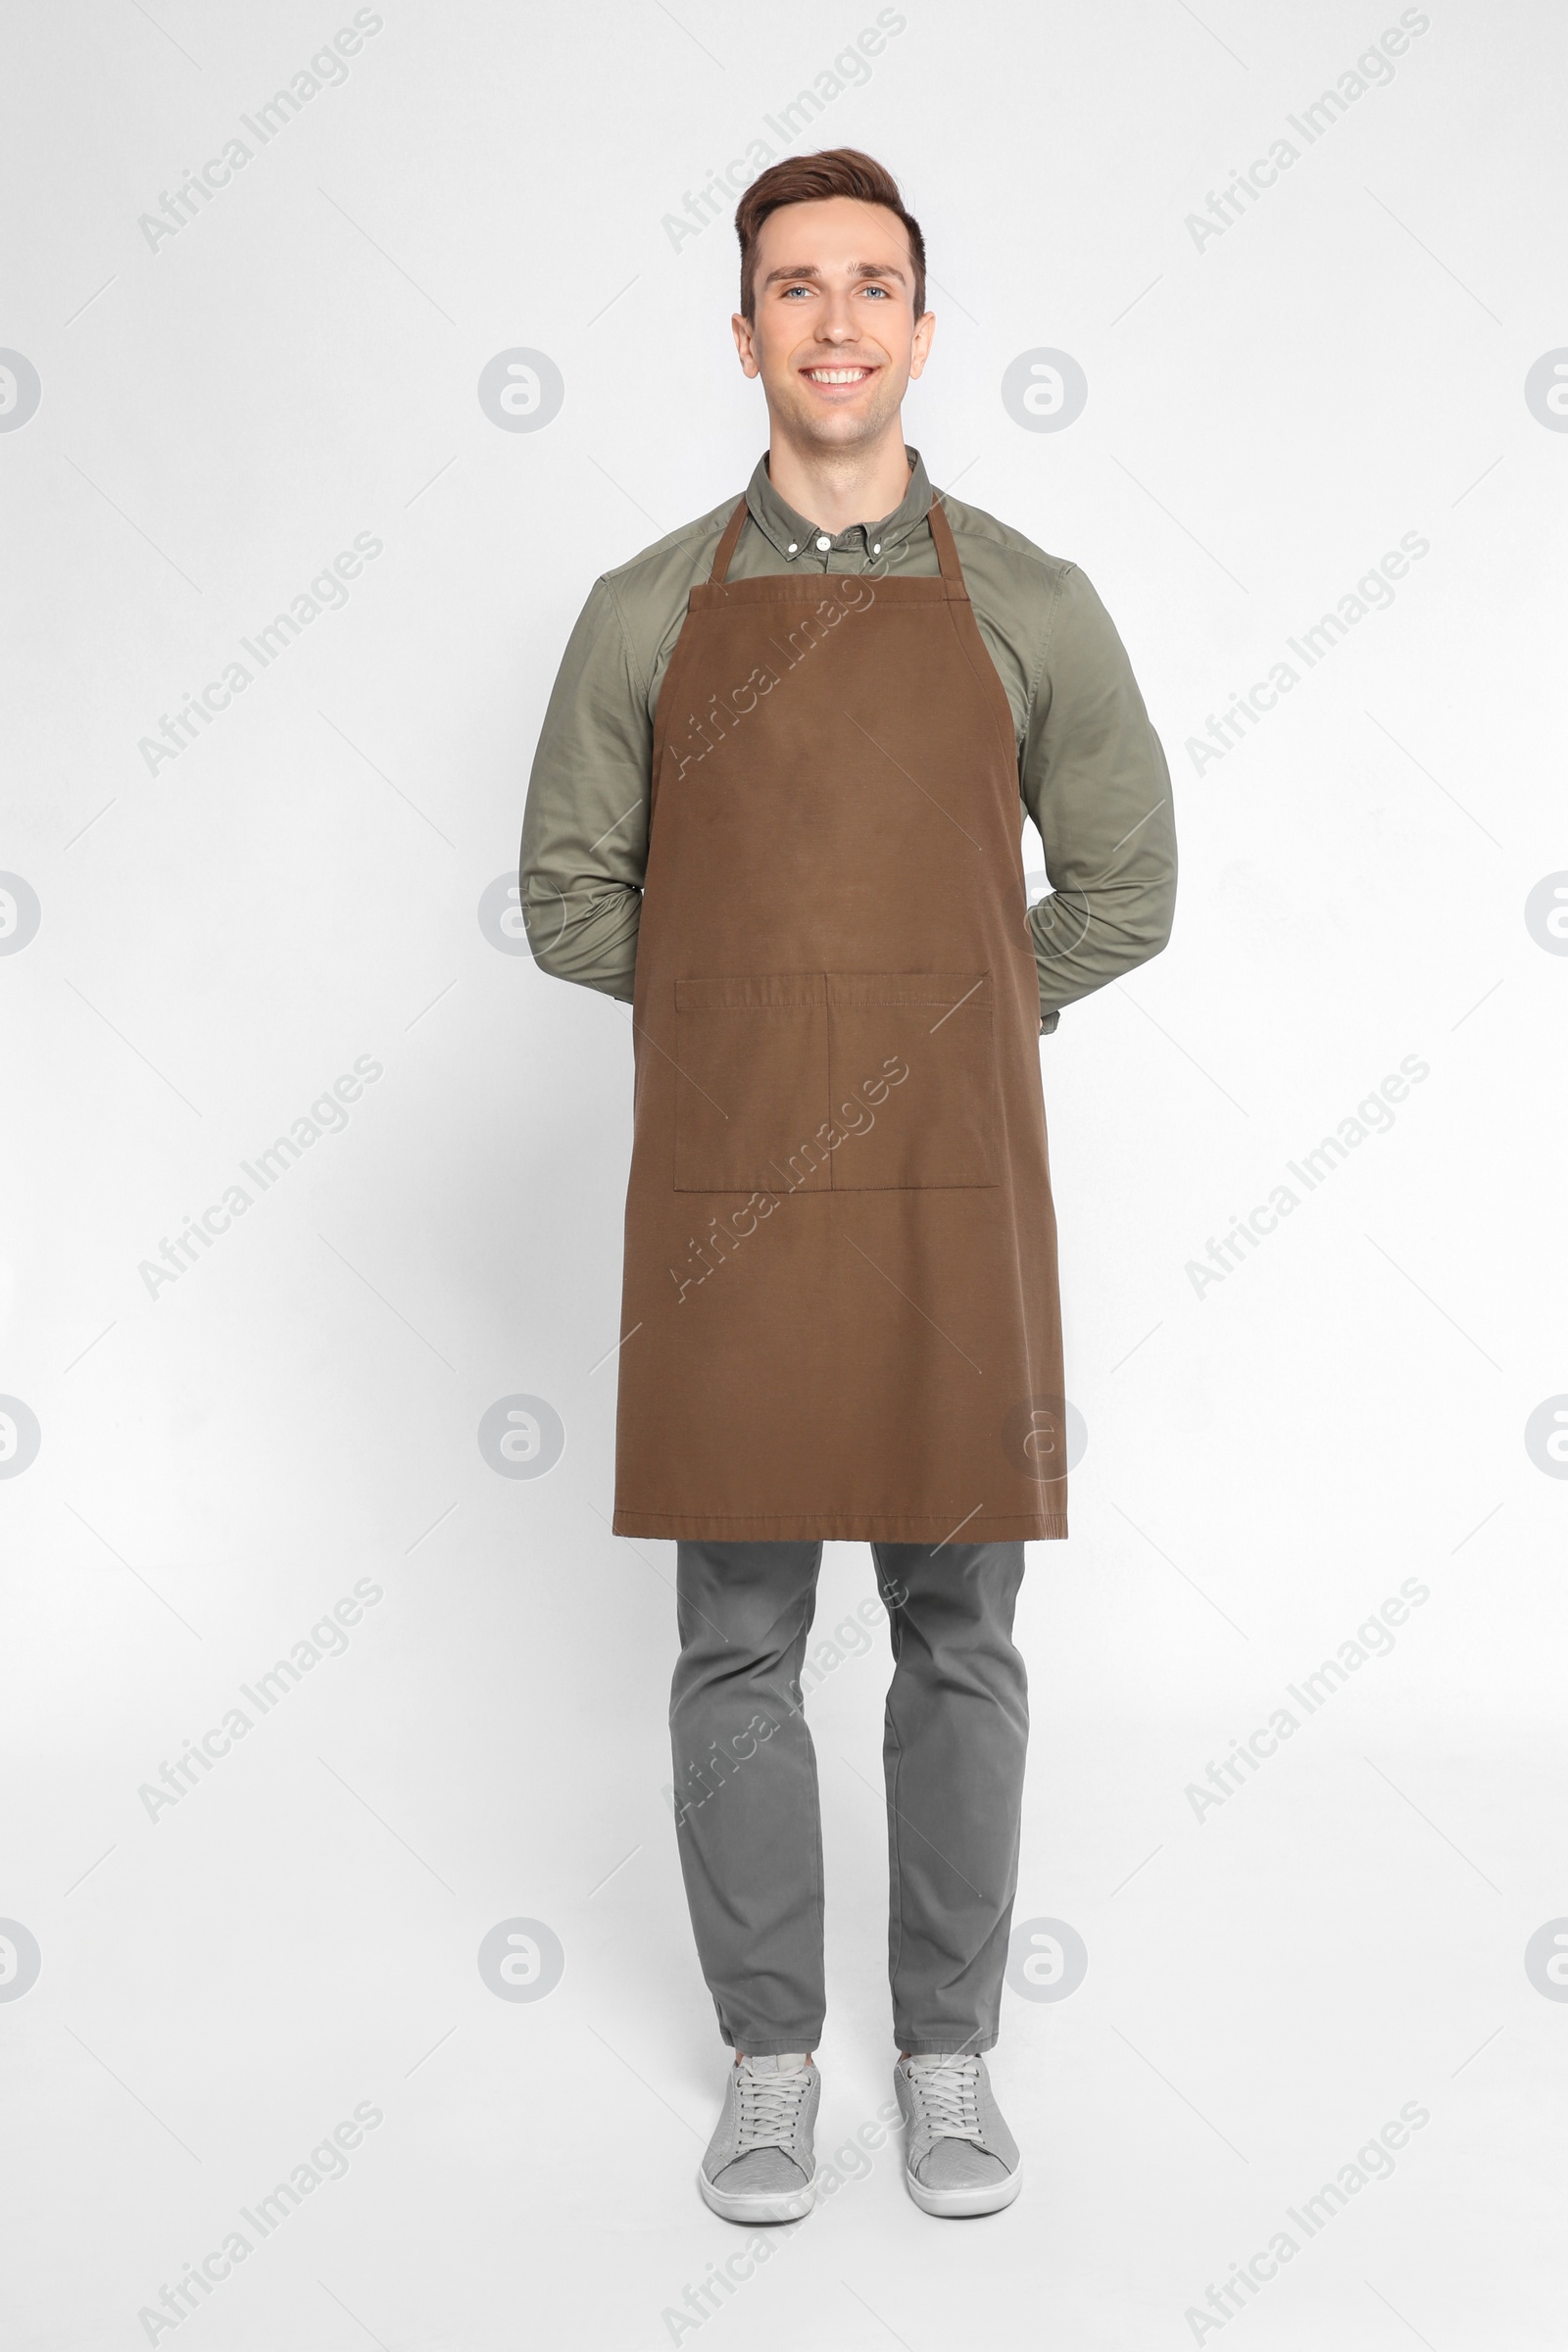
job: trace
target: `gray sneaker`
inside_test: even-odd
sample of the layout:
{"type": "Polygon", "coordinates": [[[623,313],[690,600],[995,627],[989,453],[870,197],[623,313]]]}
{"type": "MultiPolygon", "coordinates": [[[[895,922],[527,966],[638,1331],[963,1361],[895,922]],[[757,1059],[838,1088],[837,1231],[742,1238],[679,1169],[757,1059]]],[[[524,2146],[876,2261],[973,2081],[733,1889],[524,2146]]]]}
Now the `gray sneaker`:
{"type": "Polygon", "coordinates": [[[803,2052],[772,2056],[745,2056],[730,2068],[721,2116],[699,2172],[698,2184],[705,2203],[721,2218],[743,2224],[788,2222],[808,2214],[814,2201],[813,2127],[820,2094],[820,2075],[803,2052]]]}
{"type": "Polygon", "coordinates": [[[909,2194],[924,2213],[944,2217],[969,2217],[993,2213],[1010,2204],[1019,2193],[1022,2177],[1019,2150],[997,2106],[982,2056],[940,2053],[901,2059],[895,2067],[895,2088],[906,2129],[906,2180],[909,2194]]]}

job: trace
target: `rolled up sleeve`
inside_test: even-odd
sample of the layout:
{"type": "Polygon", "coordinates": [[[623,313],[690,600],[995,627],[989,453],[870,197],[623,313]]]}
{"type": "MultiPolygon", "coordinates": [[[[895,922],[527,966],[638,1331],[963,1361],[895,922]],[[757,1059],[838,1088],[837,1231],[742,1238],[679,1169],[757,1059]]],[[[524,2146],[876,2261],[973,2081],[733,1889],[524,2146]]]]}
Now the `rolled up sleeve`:
{"type": "Polygon", "coordinates": [[[646,681],[640,676],[613,588],[603,578],[595,583],[567,643],[545,714],[531,770],[521,837],[519,874],[522,919],[536,963],[550,975],[631,1001],[648,841],[652,732],[646,681]]]}
{"type": "Polygon", "coordinates": [[[1169,941],[1175,898],[1176,852],[1170,777],[1162,747],[1149,717],[1123,645],[1099,596],[1083,573],[1070,566],[1059,581],[1019,766],[1021,795],[1041,834],[1051,894],[1030,910],[1044,1027],[1054,1030],[1060,1010],[1154,956],[1169,941]]]}

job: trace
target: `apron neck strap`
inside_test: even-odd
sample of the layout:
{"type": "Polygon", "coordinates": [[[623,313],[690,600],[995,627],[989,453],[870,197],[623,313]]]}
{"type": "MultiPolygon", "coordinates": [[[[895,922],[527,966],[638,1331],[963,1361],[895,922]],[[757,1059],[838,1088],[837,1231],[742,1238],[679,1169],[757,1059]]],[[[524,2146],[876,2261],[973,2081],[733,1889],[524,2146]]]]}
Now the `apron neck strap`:
{"type": "Polygon", "coordinates": [[[946,585],[950,601],[968,601],[964,577],[951,527],[945,514],[943,498],[940,493],[934,495],[927,516],[933,542],[937,551],[942,578],[946,585]]]}
{"type": "Polygon", "coordinates": [[[710,586],[723,586],[748,512],[747,501],[744,494],[736,505],[716,548],[709,580],[710,586]]]}

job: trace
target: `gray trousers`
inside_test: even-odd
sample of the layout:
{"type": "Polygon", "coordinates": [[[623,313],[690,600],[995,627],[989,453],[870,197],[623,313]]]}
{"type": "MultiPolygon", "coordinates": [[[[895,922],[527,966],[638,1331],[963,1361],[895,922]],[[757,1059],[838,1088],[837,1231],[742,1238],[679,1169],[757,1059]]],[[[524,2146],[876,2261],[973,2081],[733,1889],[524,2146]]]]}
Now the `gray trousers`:
{"type": "MultiPolygon", "coordinates": [[[[679,1542],[677,1551],[678,1658],[670,1713],[678,1843],[697,1947],[724,2041],[751,2055],[816,2048],[824,2020],[823,1880],[817,1774],[800,1688],[822,1550],[821,1542],[679,1542]]],[[[889,1612],[894,1671],[886,1701],[884,1750],[890,1867],[890,1970],[895,2036],[902,2051],[986,2051],[995,2044],[1016,1877],[1028,1718],[1025,1665],[1010,1637],[1025,1545],[1017,1542],[969,1544],[872,1544],[879,1592],[889,1612]]]]}

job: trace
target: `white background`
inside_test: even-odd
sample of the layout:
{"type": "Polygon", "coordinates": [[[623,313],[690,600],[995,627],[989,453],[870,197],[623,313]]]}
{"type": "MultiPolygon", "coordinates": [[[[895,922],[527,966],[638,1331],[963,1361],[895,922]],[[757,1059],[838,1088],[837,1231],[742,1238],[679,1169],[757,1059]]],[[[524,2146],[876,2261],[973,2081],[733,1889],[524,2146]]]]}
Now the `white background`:
{"type": "MultiPolygon", "coordinates": [[[[1024,2197],[993,2223],[940,2226],[908,2203],[890,2145],[702,2327],[664,2317],[739,2241],[693,2191],[725,2063],[691,1947],[664,1800],[673,1546],[609,1535],[620,1204],[630,1137],[627,1012],[493,947],[475,909],[514,858],[530,754],[562,646],[594,575],[743,486],[766,430],[729,343],[737,256],[727,218],[674,247],[662,221],[875,20],[865,6],[631,0],[575,11],[390,0],[358,57],[186,226],[151,251],[138,221],[352,18],[328,8],[99,0],[10,16],[4,342],[37,368],[42,404],[0,447],[12,698],[0,863],[38,894],[38,935],[1,962],[10,1254],[0,1387],[38,1418],[38,1458],[1,1486],[8,1802],[0,1905],[40,1946],[38,1982],[1,2009],[18,2352],[106,2352],[360,2101],[383,2114],[350,2161],[163,2341],[228,2352],[491,2352],[515,2344],[1015,2344],[1534,2351],[1559,2339],[1565,2006],[1526,1975],[1527,1939],[1563,1913],[1562,1485],[1529,1456],[1526,1418],[1567,1388],[1560,1238],[1561,958],[1526,929],[1526,896],[1562,867],[1560,434],[1527,408],[1526,371],[1568,338],[1561,299],[1563,21],[1546,0],[1432,2],[1429,28],[1242,220],[1199,248],[1184,221],[1398,19],[1371,2],[906,6],[903,29],[799,145],[862,144],[893,168],[927,233],[938,336],[905,424],[937,480],[1086,567],[1117,619],[1172,761],[1183,870],[1172,947],[1044,1041],[1073,1397],[1089,1429],[1067,1544],[1032,1545],[1020,1618],[1036,1714],[1017,1920],[1065,1919],[1089,1947],[1086,1981],[1060,2003],[1007,1996],[992,2077],[1027,2154],[1024,2197]],[[1197,773],[1184,745],[1407,532],[1431,551],[1241,746],[1197,773]],[[150,774],[137,746],[361,532],[384,552],[193,745],[150,774]],[[1199,1297],[1185,1267],[1410,1054],[1431,1075],[1239,1269],[1199,1297]],[[362,1055],[382,1065],[350,1115],[156,1297],[138,1269],[362,1055]],[[1412,1577],[1429,1597],[1254,1778],[1200,1819],[1186,1790],[1412,1577]],[[383,1597],[197,1787],[150,1819],[141,1789],[363,1578],[383,1597]],[[1244,2311],[1200,2335],[1186,2316],[1408,2101],[1431,2120],[1244,2311]],[[1091,390],[1070,430],[1022,431],[999,396],[1007,363],[1036,346],[1071,352],[1091,390]],[[516,345],[553,357],[566,399],[543,431],[498,431],[474,392],[484,363],[516,345]],[[526,1393],[560,1412],[565,1455],[539,1480],[497,1477],[475,1442],[484,1409],[526,1393]],[[481,1936],[518,1916],[552,1928],[566,1965],[546,1999],[497,1999],[475,1965],[481,1936]]],[[[878,1642],[815,1696],[831,1896],[823,2155],[889,2097],[878,1642]]],[[[829,1546],[818,1626],[831,1631],[871,1587],[864,1547],[829,1546]]]]}

